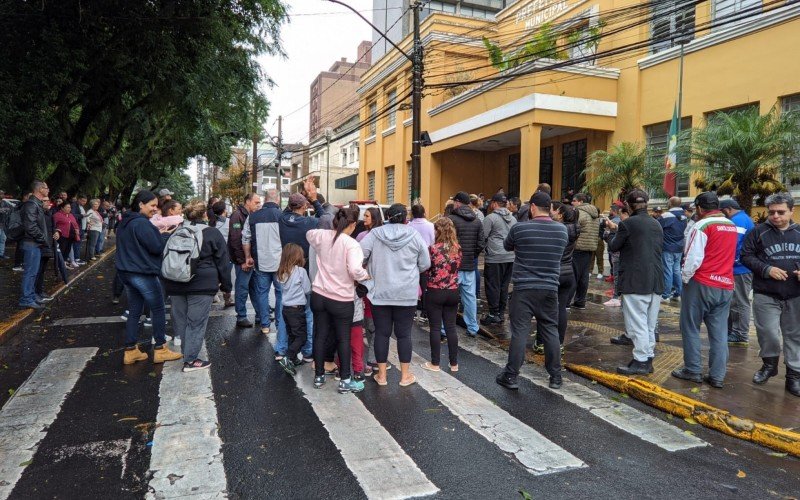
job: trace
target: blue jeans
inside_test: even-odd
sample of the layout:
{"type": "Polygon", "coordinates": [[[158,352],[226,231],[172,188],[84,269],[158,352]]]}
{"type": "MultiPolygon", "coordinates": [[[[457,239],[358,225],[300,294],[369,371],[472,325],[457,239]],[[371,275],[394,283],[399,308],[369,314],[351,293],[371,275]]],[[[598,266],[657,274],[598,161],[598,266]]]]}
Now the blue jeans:
{"type": "Polygon", "coordinates": [[[282,287],[280,283],[277,279],[276,272],[262,272],[255,269],[254,276],[250,279],[255,282],[255,299],[258,304],[256,309],[264,314],[260,314],[261,327],[270,327],[270,314],[269,295],[270,287],[275,287],[275,319],[277,326],[277,342],[275,348],[275,353],[285,354],[288,348],[288,335],[282,315],[282,287]]]}
{"type": "Polygon", "coordinates": [[[126,332],[125,347],[134,347],[138,342],[140,317],[146,304],[150,311],[153,327],[153,335],[156,347],[160,347],[165,343],[166,323],[164,296],[160,281],[157,276],[137,273],[120,272],[118,274],[127,291],[128,307],[129,312],[126,324],[126,332]]]}
{"type": "Polygon", "coordinates": [[[81,241],[74,241],[72,245],[72,261],[76,261],[81,259],[81,245],[82,241],[85,237],[85,233],[81,232],[81,241]]]}
{"type": "Polygon", "coordinates": [[[95,253],[97,254],[102,253],[104,249],[105,235],[105,231],[101,230],[98,239],[95,249],[95,253]]]}
{"type": "Polygon", "coordinates": [[[0,228],[0,258],[1,258],[5,256],[5,251],[6,241],[7,237],[4,229],[0,228]]]}
{"type": "Polygon", "coordinates": [[[471,335],[477,334],[479,328],[477,320],[477,308],[475,271],[458,271],[458,277],[460,297],[463,309],[463,318],[467,328],[467,333],[471,335]]]}
{"type": "Polygon", "coordinates": [[[681,263],[683,252],[662,252],[662,258],[665,288],[661,298],[669,298],[673,296],[677,297],[681,296],[682,290],[681,263]]]}
{"type": "Polygon", "coordinates": [[[254,271],[243,271],[240,264],[235,264],[235,272],[236,276],[235,285],[235,308],[237,315],[237,320],[247,319],[247,308],[246,308],[248,293],[249,293],[257,317],[259,317],[259,306],[256,291],[256,284],[254,279],[251,279],[254,271]]]}
{"type": "Polygon", "coordinates": [[[705,323],[709,339],[709,377],[721,381],[725,379],[728,354],[728,327],[727,323],[733,290],[727,290],[706,286],[693,279],[686,284],[681,302],[681,310],[679,324],[683,343],[685,368],[690,372],[698,374],[702,373],[702,363],[700,334],[701,324],[705,323]]]}
{"type": "Polygon", "coordinates": [[[478,257],[475,257],[474,262],[475,271],[474,269],[475,283],[475,292],[476,300],[480,295],[480,290],[481,276],[480,271],[478,265],[478,257]]]}
{"type": "Polygon", "coordinates": [[[302,349],[302,353],[305,358],[309,358],[313,357],[313,313],[311,309],[311,303],[310,299],[311,295],[309,293],[306,297],[306,306],[305,311],[307,327],[307,340],[302,349]]]}
{"type": "Polygon", "coordinates": [[[22,247],[24,272],[22,282],[22,294],[19,302],[20,306],[28,306],[36,304],[36,300],[35,285],[41,262],[41,249],[37,243],[30,241],[25,241],[20,243],[22,247]]]}

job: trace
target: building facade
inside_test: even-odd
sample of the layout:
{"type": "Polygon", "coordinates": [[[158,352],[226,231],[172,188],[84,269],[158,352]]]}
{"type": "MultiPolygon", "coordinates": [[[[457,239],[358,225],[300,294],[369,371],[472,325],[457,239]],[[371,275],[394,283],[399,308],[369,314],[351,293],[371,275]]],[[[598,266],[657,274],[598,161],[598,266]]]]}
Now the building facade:
{"type": "MultiPolygon", "coordinates": [[[[421,200],[431,215],[441,212],[447,199],[458,191],[493,193],[499,188],[526,200],[541,181],[551,183],[555,199],[571,188],[577,191],[584,185],[583,172],[588,154],[628,140],[665,151],[668,126],[677,102],[682,37],[688,42],[683,45],[682,127],[700,126],[716,111],[755,106],[763,115],[775,106],[785,110],[800,107],[800,59],[793,54],[800,41],[800,3],[711,0],[698,3],[674,2],[623,2],[575,0],[520,0],[509,3],[491,19],[483,20],[442,12],[429,15],[422,24],[422,39],[425,50],[425,89],[420,122],[434,144],[422,149],[421,200]],[[483,38],[496,46],[494,62],[483,38]],[[533,59],[531,53],[549,56],[533,59]]],[[[359,90],[362,123],[358,196],[383,202],[410,202],[411,115],[407,108],[411,64],[394,50],[375,64],[363,77],[359,90]]],[[[697,191],[686,178],[678,184],[679,195],[690,198],[697,191]]],[[[404,51],[411,51],[410,36],[399,42],[404,51]]],[[[611,200],[598,200],[600,206],[611,200]]]]}

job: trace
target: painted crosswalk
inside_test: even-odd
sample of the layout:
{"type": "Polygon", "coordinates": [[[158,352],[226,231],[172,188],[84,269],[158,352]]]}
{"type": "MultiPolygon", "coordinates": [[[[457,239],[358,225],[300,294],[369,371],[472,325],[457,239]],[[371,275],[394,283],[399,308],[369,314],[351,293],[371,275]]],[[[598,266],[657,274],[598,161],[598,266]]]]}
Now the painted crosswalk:
{"type": "MultiPolygon", "coordinates": [[[[184,498],[228,498],[232,478],[224,460],[215,392],[210,370],[182,374],[180,362],[164,364],[159,387],[156,424],[149,461],[146,497],[150,499],[184,498]]],[[[299,369],[295,381],[299,390],[296,394],[310,402],[309,411],[323,426],[330,440],[367,498],[382,499],[414,498],[435,495],[444,487],[427,468],[430,464],[420,465],[404,447],[410,445],[388,429],[380,416],[357,394],[338,394],[335,381],[331,379],[321,390],[313,388],[313,373],[308,365],[299,369]]],[[[445,372],[429,372],[417,368],[426,359],[414,352],[412,361],[418,389],[408,389],[433,398],[454,417],[454,422],[488,449],[493,447],[502,452],[497,456],[533,477],[549,474],[566,475],[592,466],[580,456],[586,450],[553,440],[558,438],[536,428],[536,424],[521,420],[462,379],[445,372]]],[[[36,454],[38,446],[59,414],[62,405],[83,374],[84,367],[98,352],[97,348],[55,350],[50,353],[0,412],[0,500],[7,498],[36,454]]],[[[556,393],[579,409],[664,451],[673,452],[708,446],[703,440],[649,414],[611,398],[585,385],[565,379],[562,390],[552,391],[547,387],[546,373],[537,365],[524,365],[520,375],[538,388],[556,393]]],[[[500,367],[505,364],[507,353],[482,341],[463,337],[460,348],[500,367]]],[[[115,439],[107,452],[122,458],[123,476],[131,445],[131,439],[115,439]]],[[[393,340],[389,361],[397,365],[396,345],[393,340]]],[[[385,390],[370,384],[369,391],[385,390]]],[[[274,346],[275,332],[267,338],[274,346]]],[[[469,364],[462,364],[462,369],[469,370],[469,364]]],[[[204,345],[201,357],[207,356],[204,345]]]]}

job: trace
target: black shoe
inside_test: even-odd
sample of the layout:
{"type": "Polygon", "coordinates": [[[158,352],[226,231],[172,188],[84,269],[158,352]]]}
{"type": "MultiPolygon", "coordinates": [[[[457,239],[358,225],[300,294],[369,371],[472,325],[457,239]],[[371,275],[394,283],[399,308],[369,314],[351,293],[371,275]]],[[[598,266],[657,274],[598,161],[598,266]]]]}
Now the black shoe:
{"type": "Polygon", "coordinates": [[[709,375],[707,375],[703,377],[703,381],[704,381],[709,385],[715,388],[719,389],[723,388],[723,381],[716,379],[713,378],[709,375]]]}
{"type": "Polygon", "coordinates": [[[648,373],[650,374],[654,373],[653,362],[654,358],[653,357],[649,357],[647,362],[648,366],[648,373]]]}
{"type": "Polygon", "coordinates": [[[467,336],[471,338],[476,338],[477,336],[477,332],[473,333],[467,332],[467,336]]]}
{"type": "Polygon", "coordinates": [[[573,303],[571,307],[572,309],[581,310],[585,310],[586,308],[585,304],[581,304],[573,303]]]}
{"type": "Polygon", "coordinates": [[[253,323],[251,322],[246,318],[239,320],[237,320],[236,326],[242,328],[248,328],[253,327],[253,323]]]}
{"type": "Polygon", "coordinates": [[[320,388],[325,384],[325,376],[323,375],[321,376],[315,376],[313,384],[315,388],[319,389],[320,388]]]}
{"type": "Polygon", "coordinates": [[[765,358],[762,358],[763,362],[763,366],[753,375],[753,383],[760,385],[764,384],[772,377],[778,375],[778,367],[779,357],[769,357],[765,358]]]}
{"type": "Polygon", "coordinates": [[[638,361],[634,359],[629,362],[628,366],[618,366],[616,369],[617,373],[625,375],[646,375],[650,373],[650,366],[647,361],[643,362],[638,361]]]}
{"type": "Polygon", "coordinates": [[[702,383],[702,375],[698,373],[689,372],[685,367],[681,367],[672,371],[671,375],[677,378],[697,383],[702,383]]]}
{"type": "Polygon", "coordinates": [[[562,386],[562,379],[561,375],[557,375],[555,376],[550,376],[549,381],[549,387],[552,389],[560,389],[562,386]]]}
{"type": "Polygon", "coordinates": [[[504,372],[496,376],[496,382],[500,385],[508,389],[513,390],[518,390],[519,386],[517,380],[513,378],[504,372]]]}
{"type": "Polygon", "coordinates": [[[620,334],[620,335],[616,337],[612,337],[610,340],[611,344],[632,346],[633,342],[629,337],[624,334],[620,334]]]}
{"type": "Polygon", "coordinates": [[[800,397],[800,372],[793,370],[787,366],[786,383],[785,385],[786,391],[795,396],[800,397]]]}
{"type": "Polygon", "coordinates": [[[480,323],[486,326],[497,325],[501,324],[504,322],[502,318],[495,314],[489,314],[480,320],[480,323]]]}
{"type": "Polygon", "coordinates": [[[256,316],[254,319],[254,323],[255,325],[259,325],[261,324],[261,320],[260,317],[256,316]]]}
{"type": "Polygon", "coordinates": [[[283,357],[279,362],[284,371],[291,376],[296,376],[296,369],[293,363],[287,357],[283,357]]]}

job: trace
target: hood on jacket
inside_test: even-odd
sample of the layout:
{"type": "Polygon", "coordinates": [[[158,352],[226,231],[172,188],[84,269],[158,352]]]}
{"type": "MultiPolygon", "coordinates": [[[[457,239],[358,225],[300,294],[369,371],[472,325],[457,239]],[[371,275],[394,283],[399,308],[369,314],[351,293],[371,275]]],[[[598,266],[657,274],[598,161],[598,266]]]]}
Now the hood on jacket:
{"type": "Polygon", "coordinates": [[[139,212],[131,211],[129,210],[123,214],[120,224],[120,229],[124,229],[133,221],[138,218],[147,218],[139,212]]]}
{"type": "Polygon", "coordinates": [[[476,215],[470,207],[466,205],[463,205],[452,211],[452,215],[455,215],[460,217],[467,221],[471,221],[476,219],[476,215]]]}
{"type": "Polygon", "coordinates": [[[592,219],[596,219],[600,216],[598,208],[593,205],[586,203],[578,206],[576,209],[584,212],[591,216],[592,219]]]}
{"type": "Polygon", "coordinates": [[[492,214],[496,214],[500,216],[505,222],[510,223],[515,220],[514,216],[507,208],[503,207],[499,207],[490,213],[492,214]]]}
{"type": "Polygon", "coordinates": [[[389,247],[392,251],[396,251],[404,247],[414,239],[417,233],[414,229],[402,224],[386,224],[371,231],[374,237],[389,247]]]}

